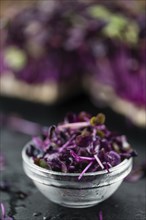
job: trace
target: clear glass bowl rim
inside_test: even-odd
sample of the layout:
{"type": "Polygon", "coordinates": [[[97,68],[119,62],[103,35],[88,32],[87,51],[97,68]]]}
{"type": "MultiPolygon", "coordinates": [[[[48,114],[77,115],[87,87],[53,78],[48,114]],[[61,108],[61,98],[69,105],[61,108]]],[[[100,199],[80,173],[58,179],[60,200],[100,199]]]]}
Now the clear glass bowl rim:
{"type": "MultiPolygon", "coordinates": [[[[30,141],[23,147],[22,154],[22,158],[25,163],[32,168],[37,172],[38,171],[43,173],[48,174],[59,176],[78,177],[81,174],[79,173],[65,173],[49,170],[46,169],[38,166],[33,163],[30,159],[28,155],[26,154],[26,150],[28,146],[33,142],[31,141],[30,141]]],[[[132,163],[132,158],[128,159],[126,159],[121,162],[121,163],[116,166],[113,167],[109,169],[110,173],[112,173],[118,170],[123,167],[129,163],[129,164],[132,163]]],[[[108,173],[108,171],[106,170],[102,170],[104,171],[101,171],[85,173],[84,174],[83,176],[87,176],[85,177],[92,176],[103,175],[108,173]]]]}

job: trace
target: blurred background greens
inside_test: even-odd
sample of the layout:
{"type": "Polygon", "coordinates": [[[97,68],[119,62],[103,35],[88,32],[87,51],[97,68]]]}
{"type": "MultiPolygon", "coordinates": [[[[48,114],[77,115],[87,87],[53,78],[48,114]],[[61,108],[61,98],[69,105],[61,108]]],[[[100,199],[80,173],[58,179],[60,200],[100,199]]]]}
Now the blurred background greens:
{"type": "MultiPolygon", "coordinates": [[[[0,72],[1,116],[0,121],[1,125],[6,125],[17,130],[21,128],[23,132],[27,132],[27,125],[23,119],[27,119],[29,123],[34,121],[42,124],[55,123],[62,119],[65,113],[69,111],[74,111],[78,112],[84,110],[95,114],[102,111],[109,115],[110,124],[116,123],[120,123],[129,128],[134,127],[145,128],[146,123],[146,31],[145,1],[134,0],[130,1],[122,0],[91,0],[85,1],[81,0],[73,1],[69,0],[29,1],[8,1],[1,0],[1,29],[0,72]]],[[[33,131],[35,125],[29,124],[33,131]]]]}

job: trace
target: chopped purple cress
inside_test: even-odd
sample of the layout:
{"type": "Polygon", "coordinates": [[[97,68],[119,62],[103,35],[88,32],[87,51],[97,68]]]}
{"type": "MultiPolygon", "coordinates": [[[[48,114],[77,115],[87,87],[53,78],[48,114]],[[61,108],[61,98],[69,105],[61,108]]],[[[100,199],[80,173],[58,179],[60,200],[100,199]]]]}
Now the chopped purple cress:
{"type": "Polygon", "coordinates": [[[34,137],[26,152],[28,156],[32,158],[35,164],[41,167],[51,170],[59,172],[68,173],[80,173],[78,179],[81,179],[83,174],[86,172],[94,172],[104,170],[110,172],[109,169],[121,163],[124,159],[128,159],[137,155],[135,151],[131,147],[124,135],[119,135],[114,132],[110,131],[104,123],[105,122],[105,118],[104,114],[100,113],[93,117],[89,114],[85,112],[81,112],[78,114],[70,113],[65,117],[63,122],[58,124],[57,126],[53,126],[49,127],[48,132],[43,133],[41,137],[34,137]]]}

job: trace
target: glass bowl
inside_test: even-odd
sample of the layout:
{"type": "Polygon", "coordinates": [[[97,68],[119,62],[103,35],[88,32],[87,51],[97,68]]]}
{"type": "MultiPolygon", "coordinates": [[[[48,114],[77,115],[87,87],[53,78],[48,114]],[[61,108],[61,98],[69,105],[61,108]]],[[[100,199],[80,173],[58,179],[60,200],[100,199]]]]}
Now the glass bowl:
{"type": "Polygon", "coordinates": [[[23,149],[22,153],[23,163],[24,170],[27,176],[31,178],[36,186],[40,191],[46,197],[53,202],[67,207],[74,208],[84,208],[93,206],[105,200],[111,196],[118,188],[122,182],[125,177],[129,174],[132,168],[132,158],[126,159],[118,165],[110,169],[110,171],[108,174],[107,170],[90,173],[85,173],[79,181],[78,178],[79,174],[75,173],[65,173],[57,172],[45,169],[38,166],[34,164],[31,158],[26,154],[26,150],[28,146],[32,143],[30,141],[23,149]]]}

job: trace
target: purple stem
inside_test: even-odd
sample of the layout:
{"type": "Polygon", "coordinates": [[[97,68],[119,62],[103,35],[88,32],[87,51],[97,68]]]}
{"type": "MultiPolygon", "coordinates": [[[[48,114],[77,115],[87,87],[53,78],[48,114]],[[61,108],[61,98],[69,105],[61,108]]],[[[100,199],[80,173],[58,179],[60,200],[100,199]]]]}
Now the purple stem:
{"type": "Polygon", "coordinates": [[[101,210],[99,213],[99,220],[103,220],[103,215],[101,210]]]}
{"type": "Polygon", "coordinates": [[[85,172],[90,168],[93,163],[93,161],[91,161],[82,172],[79,176],[78,179],[79,180],[80,180],[85,172]]]}
{"type": "Polygon", "coordinates": [[[2,211],[1,219],[4,220],[5,216],[5,209],[3,203],[1,203],[1,213],[2,211]]]}
{"type": "Polygon", "coordinates": [[[58,126],[58,129],[61,130],[67,128],[77,129],[80,128],[88,126],[90,126],[90,122],[79,122],[75,123],[69,123],[61,125],[58,126]]]}

